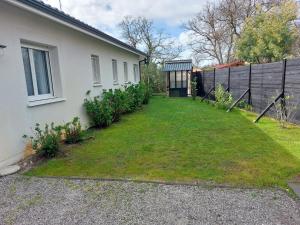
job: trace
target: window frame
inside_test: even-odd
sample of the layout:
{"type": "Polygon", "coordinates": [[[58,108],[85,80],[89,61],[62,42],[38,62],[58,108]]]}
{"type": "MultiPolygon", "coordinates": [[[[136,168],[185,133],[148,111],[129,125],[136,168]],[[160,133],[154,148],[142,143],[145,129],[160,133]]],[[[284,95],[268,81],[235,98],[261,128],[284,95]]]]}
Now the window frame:
{"type": "MultiPolygon", "coordinates": [[[[26,44],[21,44],[21,51],[23,47],[24,48],[28,49],[29,58],[29,62],[30,66],[32,79],[34,94],[33,96],[28,96],[28,92],[27,95],[28,101],[31,102],[43,100],[50,99],[54,98],[54,94],[53,81],[51,67],[50,52],[49,48],[45,47],[38,46],[26,44]],[[50,93],[46,94],[38,94],[38,88],[36,72],[34,58],[33,54],[33,50],[43,51],[47,54],[45,54],[48,79],[50,93]]],[[[24,72],[24,76],[26,76],[25,71],[24,72]]],[[[26,82],[26,89],[28,88],[26,82]]],[[[22,57],[22,62],[23,60],[23,55],[22,57]]]]}
{"type": "Polygon", "coordinates": [[[129,82],[128,71],[128,63],[127,62],[123,62],[124,72],[124,82],[127,83],[129,82]]]}
{"type": "Polygon", "coordinates": [[[118,84],[118,64],[116,59],[112,59],[112,68],[113,78],[113,82],[114,84],[118,84]],[[115,64],[115,68],[114,66],[115,64]]]}
{"type": "Polygon", "coordinates": [[[91,60],[92,69],[93,77],[93,82],[94,86],[101,85],[102,85],[101,72],[100,59],[98,55],[92,54],[90,58],[91,60]],[[99,80],[94,79],[96,78],[94,69],[93,60],[96,59],[97,61],[97,67],[99,74],[97,74],[99,77],[98,76],[99,80]]]}
{"type": "Polygon", "coordinates": [[[134,81],[136,82],[139,82],[139,68],[138,64],[133,64],[134,81]],[[136,71],[135,69],[136,67],[136,71]]]}

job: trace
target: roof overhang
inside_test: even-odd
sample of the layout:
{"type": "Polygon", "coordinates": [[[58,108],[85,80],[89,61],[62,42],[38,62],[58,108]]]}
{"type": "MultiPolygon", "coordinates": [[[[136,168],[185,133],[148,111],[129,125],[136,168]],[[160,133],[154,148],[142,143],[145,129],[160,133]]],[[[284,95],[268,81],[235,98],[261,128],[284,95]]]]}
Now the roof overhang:
{"type": "Polygon", "coordinates": [[[146,57],[147,54],[109,35],[71,16],[66,14],[63,12],[44,3],[40,1],[34,0],[4,0],[8,3],[31,12],[35,14],[39,15],[73,29],[93,37],[102,41],[123,49],[130,52],[135,54],[141,57],[146,57]]]}
{"type": "Polygon", "coordinates": [[[163,71],[165,72],[180,71],[192,71],[193,67],[192,60],[174,60],[172,61],[168,61],[164,63],[163,71]]]}

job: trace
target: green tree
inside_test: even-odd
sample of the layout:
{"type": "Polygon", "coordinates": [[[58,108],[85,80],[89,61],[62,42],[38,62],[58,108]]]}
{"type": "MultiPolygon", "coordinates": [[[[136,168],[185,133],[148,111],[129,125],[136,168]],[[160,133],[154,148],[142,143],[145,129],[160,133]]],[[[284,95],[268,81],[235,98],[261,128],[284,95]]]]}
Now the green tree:
{"type": "Polygon", "coordinates": [[[237,40],[236,53],[237,58],[250,62],[257,63],[264,63],[277,61],[292,55],[292,47],[297,40],[299,32],[294,23],[297,16],[297,6],[294,0],[286,0],[278,4],[274,4],[270,9],[266,10],[262,7],[258,6],[256,14],[248,18],[239,39],[237,40]]]}
{"type": "Polygon", "coordinates": [[[149,85],[152,90],[156,93],[164,92],[166,87],[166,82],[165,84],[166,79],[165,75],[161,70],[161,66],[153,62],[151,62],[147,65],[144,65],[142,69],[142,79],[144,83],[149,85]]]}

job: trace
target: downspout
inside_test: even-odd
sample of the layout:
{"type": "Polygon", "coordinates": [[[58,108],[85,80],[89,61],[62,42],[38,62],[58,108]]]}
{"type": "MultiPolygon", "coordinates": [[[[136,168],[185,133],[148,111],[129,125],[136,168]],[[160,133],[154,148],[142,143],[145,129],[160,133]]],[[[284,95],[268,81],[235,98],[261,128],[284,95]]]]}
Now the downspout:
{"type": "Polygon", "coordinates": [[[142,60],[139,61],[139,75],[140,83],[142,79],[141,74],[141,63],[144,62],[144,64],[148,64],[149,62],[148,58],[150,58],[148,56],[146,57],[142,60]]]}

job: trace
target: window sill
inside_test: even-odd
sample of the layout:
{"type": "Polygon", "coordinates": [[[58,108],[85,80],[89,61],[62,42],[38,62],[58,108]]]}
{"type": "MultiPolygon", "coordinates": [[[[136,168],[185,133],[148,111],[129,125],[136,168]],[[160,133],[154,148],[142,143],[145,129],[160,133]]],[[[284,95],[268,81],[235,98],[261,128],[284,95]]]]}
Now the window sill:
{"type": "Polygon", "coordinates": [[[119,85],[119,83],[118,82],[114,82],[113,85],[119,85]]]}
{"type": "Polygon", "coordinates": [[[102,84],[96,83],[95,84],[94,82],[93,87],[102,87],[102,84]]]}
{"type": "Polygon", "coordinates": [[[64,98],[53,98],[49,99],[39,100],[36,101],[28,102],[27,106],[29,107],[33,107],[43,105],[55,103],[66,101],[66,99],[64,98]]]}

